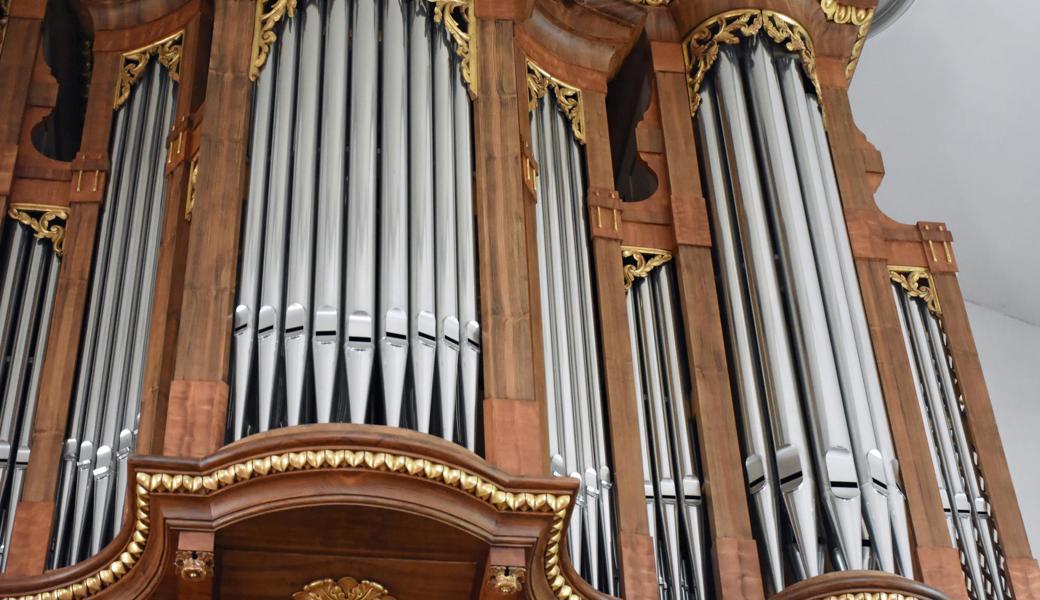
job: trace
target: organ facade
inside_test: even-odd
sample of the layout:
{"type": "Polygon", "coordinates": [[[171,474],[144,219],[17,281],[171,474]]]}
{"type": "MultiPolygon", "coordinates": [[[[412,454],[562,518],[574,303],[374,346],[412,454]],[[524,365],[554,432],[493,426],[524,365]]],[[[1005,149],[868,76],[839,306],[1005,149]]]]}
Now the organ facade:
{"type": "Polygon", "coordinates": [[[890,0],[26,0],[0,2],[0,599],[356,599],[810,599],[1040,600],[1040,569],[1029,548],[960,291],[952,235],[941,222],[896,223],[872,199],[884,173],[880,155],[854,123],[847,90],[870,34],[899,16],[909,3],[890,0]]]}

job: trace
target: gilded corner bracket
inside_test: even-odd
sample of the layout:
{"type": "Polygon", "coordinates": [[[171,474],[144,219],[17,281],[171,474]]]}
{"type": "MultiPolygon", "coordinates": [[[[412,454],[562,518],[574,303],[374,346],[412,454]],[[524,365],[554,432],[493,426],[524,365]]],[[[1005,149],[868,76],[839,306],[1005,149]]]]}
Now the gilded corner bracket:
{"type": "Polygon", "coordinates": [[[35,233],[35,237],[41,239],[47,239],[51,241],[55,254],[60,257],[63,253],[63,247],[65,236],[65,224],[68,219],[69,207],[37,204],[10,204],[8,211],[8,216],[32,229],[35,233]]]}
{"type": "Polygon", "coordinates": [[[797,54],[807,77],[811,82],[818,97],[822,97],[816,70],[816,57],[812,40],[807,30],[793,18],[775,11],[759,9],[741,9],[724,12],[708,19],[695,28],[684,40],[683,47],[691,114],[695,116],[700,103],[699,91],[705,77],[719,56],[720,45],[737,45],[745,38],[752,38],[762,31],[775,43],[782,44],[787,51],[797,54]]]}
{"type": "Polygon", "coordinates": [[[888,266],[891,281],[901,286],[911,298],[917,298],[924,302],[931,313],[937,317],[941,317],[941,308],[931,273],[928,269],[919,267],[888,266]]]}
{"type": "Polygon", "coordinates": [[[121,59],[120,73],[116,86],[113,108],[118,109],[124,104],[129,97],[132,86],[137,82],[145,71],[152,57],[156,55],[160,64],[168,69],[173,80],[179,80],[179,72],[184,32],[181,30],[165,38],[143,47],[123,53],[121,59]]]}
{"type": "Polygon", "coordinates": [[[875,13],[875,9],[858,7],[839,4],[837,0],[820,0],[820,6],[829,21],[840,24],[850,24],[858,27],[857,34],[845,72],[847,79],[851,80],[867,37],[871,23],[875,13]]]}
{"type": "Polygon", "coordinates": [[[256,0],[253,41],[249,70],[249,77],[252,82],[257,80],[270,52],[272,46],[277,39],[277,35],[274,30],[275,26],[286,16],[290,17],[294,16],[297,4],[297,0],[256,0]]]}
{"type": "Polygon", "coordinates": [[[552,88],[556,102],[566,118],[571,121],[573,135],[578,143],[585,145],[586,135],[583,94],[580,89],[564,82],[554,76],[531,60],[527,58],[527,80],[529,96],[528,111],[534,111],[537,107],[538,103],[552,88]]]}
{"type": "Polygon", "coordinates": [[[656,268],[672,260],[672,253],[659,249],[623,246],[622,251],[624,282],[626,291],[630,289],[636,279],[645,278],[656,268]]]}

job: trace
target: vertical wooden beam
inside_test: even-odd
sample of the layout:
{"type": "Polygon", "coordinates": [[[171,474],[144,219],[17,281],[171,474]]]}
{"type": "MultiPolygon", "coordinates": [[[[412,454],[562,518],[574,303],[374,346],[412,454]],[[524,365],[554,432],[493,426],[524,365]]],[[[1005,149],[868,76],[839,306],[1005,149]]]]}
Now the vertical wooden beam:
{"type": "MultiPolygon", "coordinates": [[[[21,501],[18,506],[7,572],[12,574],[31,575],[43,572],[50,539],[58,472],[70,405],[93,260],[97,222],[107,177],[102,173],[99,186],[76,190],[76,176],[70,184],[70,213],[66,228],[65,248],[59,272],[54,305],[43,363],[31,443],[33,458],[28,467],[21,501]]],[[[82,168],[86,157],[102,156],[107,164],[113,95],[121,61],[119,53],[95,54],[90,96],[88,100],[82,143],[72,169],[82,168]]]]}
{"type": "Polygon", "coordinates": [[[823,81],[822,98],[829,143],[850,237],[862,240],[866,231],[875,243],[854,245],[860,287],[897,456],[913,532],[918,578],[955,599],[968,598],[958,553],[947,531],[934,468],[931,462],[926,431],[895,306],[892,297],[880,229],[873,228],[860,217],[878,212],[871,194],[843,77],[835,86],[823,81]]]}
{"type": "Polygon", "coordinates": [[[170,386],[162,448],[162,454],[199,457],[210,454],[223,445],[228,393],[226,380],[236,276],[240,217],[246,190],[247,148],[253,85],[248,76],[256,6],[254,0],[229,0],[215,3],[214,32],[208,70],[206,118],[201,126],[200,169],[186,262],[174,378],[170,386]]]}
{"type": "Polygon", "coordinates": [[[964,403],[968,433],[974,443],[978,464],[985,481],[985,486],[1003,551],[1008,562],[1008,568],[1015,597],[1019,599],[1040,599],[1040,568],[1032,555],[996,421],[970,325],[963,297],[955,273],[933,273],[933,280],[942,308],[942,324],[947,337],[948,348],[957,376],[964,403]]]}
{"type": "Polygon", "coordinates": [[[708,210],[698,174],[698,160],[681,49],[678,43],[652,42],[652,55],[672,197],[673,224],[677,243],[676,270],[684,319],[686,342],[694,390],[691,409],[697,429],[700,448],[705,507],[709,518],[715,587],[720,599],[759,599],[765,596],[757,546],[752,532],[739,438],[712,255],[708,210]]]}
{"type": "Polygon", "coordinates": [[[622,263],[620,227],[620,198],[615,190],[605,98],[603,92],[584,90],[583,94],[586,128],[586,156],[593,257],[603,375],[613,461],[614,491],[617,509],[619,561],[623,597],[634,599],[659,597],[653,541],[649,534],[640,450],[631,345],[629,335],[622,263]],[[599,219],[597,213],[611,216],[599,219]]]}
{"type": "Polygon", "coordinates": [[[544,403],[545,395],[540,332],[537,323],[538,278],[533,204],[526,194],[522,176],[523,138],[528,126],[526,115],[527,94],[522,56],[515,46],[515,22],[509,19],[479,18],[477,28],[479,53],[477,63],[480,93],[475,102],[476,168],[475,190],[478,231],[484,401],[484,432],[487,461],[509,472],[520,475],[542,475],[548,472],[549,462],[544,403]]]}

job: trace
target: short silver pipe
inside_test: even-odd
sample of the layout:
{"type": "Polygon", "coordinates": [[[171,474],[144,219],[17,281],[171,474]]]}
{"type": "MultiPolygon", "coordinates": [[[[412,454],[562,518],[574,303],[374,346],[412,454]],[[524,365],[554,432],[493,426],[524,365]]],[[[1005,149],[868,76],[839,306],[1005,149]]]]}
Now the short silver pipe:
{"type": "Polygon", "coordinates": [[[770,588],[775,594],[784,588],[784,575],[777,493],[778,486],[771,458],[771,448],[759,384],[752,329],[741,267],[740,249],[736,239],[739,235],[733,214],[733,200],[729,191],[725,155],[720,138],[714,82],[710,79],[702,85],[700,109],[697,118],[708,186],[716,252],[722,284],[723,307],[737,388],[745,448],[745,467],[749,491],[761,536],[770,588]]]}
{"type": "MultiPolygon", "coordinates": [[[[295,18],[298,22],[299,54],[296,86],[291,215],[289,225],[288,267],[286,289],[284,335],[286,424],[292,426],[301,422],[308,369],[312,315],[312,285],[314,278],[314,237],[317,185],[319,128],[321,101],[322,38],[324,27],[324,0],[310,0],[303,4],[295,18]]],[[[288,201],[286,196],[275,201],[288,201]]]]}
{"type": "Polygon", "coordinates": [[[795,364],[788,345],[788,334],[770,240],[771,236],[765,210],[743,81],[738,70],[739,58],[737,50],[724,47],[718,60],[716,84],[721,117],[729,126],[722,129],[727,149],[735,162],[730,168],[735,171],[740,197],[736,199],[740,221],[739,229],[748,277],[757,338],[763,360],[762,369],[767,385],[767,397],[775,447],[777,475],[794,535],[798,559],[791,561],[798,576],[811,577],[820,574],[815,482],[808,437],[803,424],[800,394],[795,379],[795,364]]]}
{"type": "Polygon", "coordinates": [[[322,77],[321,150],[318,180],[317,222],[315,232],[314,320],[312,342],[316,419],[317,423],[331,423],[335,410],[337,372],[340,364],[342,276],[342,256],[343,252],[346,151],[348,141],[348,92],[350,55],[349,32],[350,4],[349,0],[327,0],[326,29],[322,77]]]}
{"type": "Polygon", "coordinates": [[[377,82],[378,30],[377,3],[373,0],[358,0],[352,4],[351,99],[346,254],[345,337],[344,344],[350,423],[364,423],[368,412],[370,396],[369,392],[374,362],[375,309],[376,299],[376,207],[377,149],[376,130],[379,98],[377,82]]]}
{"type": "Polygon", "coordinates": [[[431,158],[434,152],[433,139],[432,39],[433,29],[429,2],[415,2],[410,11],[409,37],[408,94],[409,201],[410,266],[409,287],[409,325],[412,378],[415,400],[416,428],[423,433],[429,433],[432,410],[437,338],[437,328],[434,274],[435,270],[434,190],[434,174],[431,158]]]}
{"type": "Polygon", "coordinates": [[[388,0],[383,4],[382,63],[382,136],[380,160],[380,203],[379,308],[378,339],[387,426],[400,426],[405,392],[405,379],[409,353],[408,332],[409,297],[408,200],[408,75],[407,71],[408,39],[406,33],[407,3],[403,0],[388,0]]]}

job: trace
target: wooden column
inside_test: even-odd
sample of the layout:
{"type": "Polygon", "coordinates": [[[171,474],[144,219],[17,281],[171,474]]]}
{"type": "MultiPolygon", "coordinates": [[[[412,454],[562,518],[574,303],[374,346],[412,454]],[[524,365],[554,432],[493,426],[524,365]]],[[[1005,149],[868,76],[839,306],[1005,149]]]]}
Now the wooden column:
{"type": "Polygon", "coordinates": [[[479,94],[475,102],[475,206],[477,211],[482,338],[484,431],[486,458],[491,464],[517,475],[547,475],[549,466],[541,338],[539,329],[538,280],[533,199],[526,193],[523,178],[523,144],[528,126],[526,114],[527,100],[524,59],[515,44],[515,21],[495,11],[503,7],[477,0],[479,53],[477,63],[479,94]]]}
{"type": "Polygon", "coordinates": [[[589,217],[592,244],[603,375],[613,461],[614,491],[617,509],[618,549],[623,597],[634,600],[658,598],[654,544],[649,532],[643,482],[631,346],[628,326],[621,251],[620,216],[621,203],[614,184],[605,98],[604,92],[583,90],[586,130],[586,152],[589,217]]]}
{"type": "Polygon", "coordinates": [[[113,97],[121,59],[120,52],[95,53],[93,73],[80,151],[73,163],[74,176],[69,189],[70,213],[66,228],[65,246],[57,283],[54,305],[42,370],[31,443],[33,457],[27,469],[22,498],[18,506],[7,571],[11,574],[28,575],[43,573],[50,537],[60,460],[70,406],[92,266],[98,217],[107,179],[108,151],[113,97]],[[90,186],[83,185],[77,190],[77,172],[82,170],[90,186]],[[93,186],[95,166],[99,171],[97,187],[93,186]]]}
{"type": "Polygon", "coordinates": [[[215,3],[213,44],[210,51],[205,118],[201,127],[200,168],[184,276],[180,328],[177,338],[176,364],[167,407],[162,454],[199,457],[210,454],[223,445],[228,396],[227,377],[232,314],[235,290],[240,217],[246,191],[247,148],[253,85],[248,76],[256,6],[254,0],[229,0],[215,3]]]}
{"type": "Polygon", "coordinates": [[[970,438],[974,443],[979,468],[985,481],[985,489],[991,504],[992,514],[1007,563],[1011,586],[1017,600],[1040,600],[1040,568],[1032,555],[996,421],[962,295],[955,273],[949,272],[933,273],[933,280],[942,310],[942,324],[947,337],[947,347],[953,362],[965,408],[965,420],[970,438]]]}
{"type": "Polygon", "coordinates": [[[918,578],[955,599],[967,599],[967,593],[958,553],[947,530],[924,424],[895,306],[892,300],[882,231],[873,225],[879,215],[870,192],[864,163],[841,70],[821,69],[821,73],[837,72],[841,76],[822,80],[826,127],[840,193],[856,260],[859,282],[900,469],[903,488],[906,494],[917,564],[916,573],[918,578]]]}
{"type": "Polygon", "coordinates": [[[676,267],[693,388],[693,403],[689,408],[696,423],[701,456],[704,499],[712,534],[711,542],[715,587],[720,599],[762,599],[764,595],[761,567],[752,531],[741,451],[713,262],[708,210],[698,173],[698,161],[681,47],[678,43],[653,41],[651,47],[672,196],[671,200],[674,230],[677,243],[676,267]]]}

